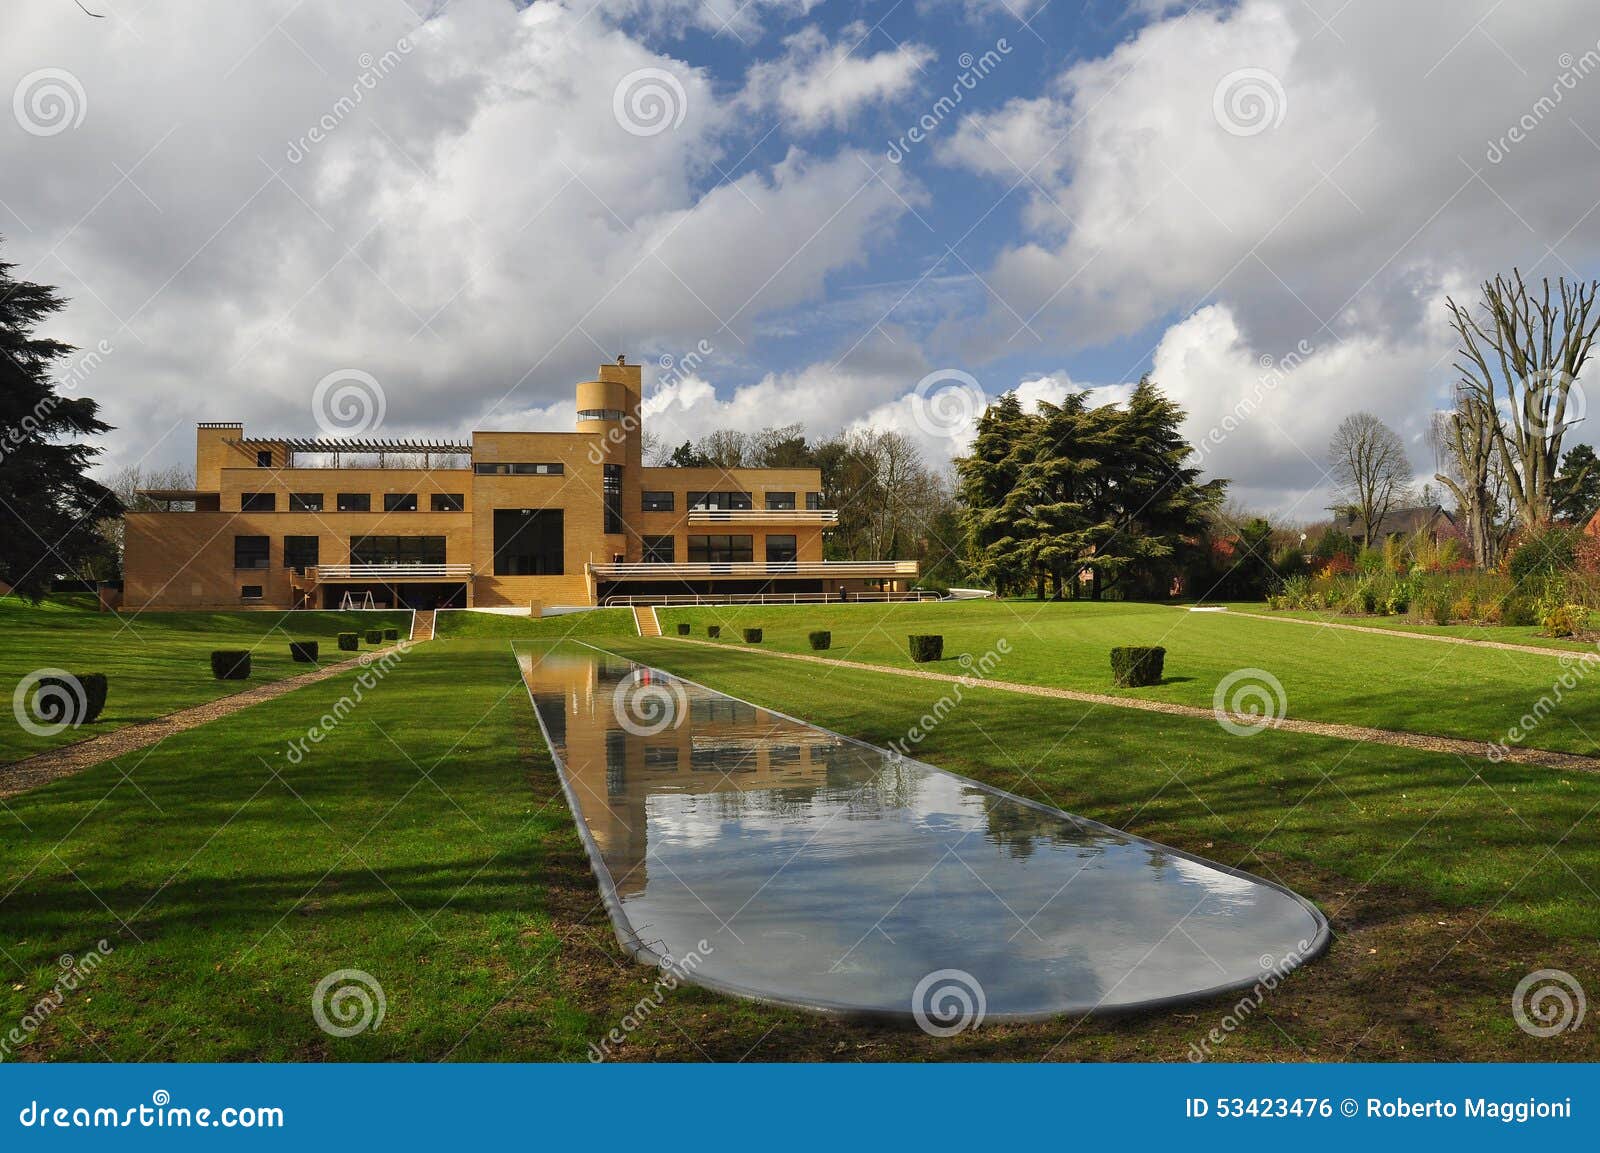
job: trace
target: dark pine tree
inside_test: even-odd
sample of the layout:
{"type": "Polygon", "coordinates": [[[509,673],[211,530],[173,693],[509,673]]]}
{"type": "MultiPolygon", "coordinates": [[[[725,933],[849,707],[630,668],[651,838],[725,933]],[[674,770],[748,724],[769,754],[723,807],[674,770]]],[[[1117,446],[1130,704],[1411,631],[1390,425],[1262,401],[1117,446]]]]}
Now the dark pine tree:
{"type": "Polygon", "coordinates": [[[49,590],[51,579],[61,575],[86,576],[93,561],[103,558],[105,546],[96,524],[100,518],[121,515],[122,505],[107,488],[85,475],[100,450],[76,439],[109,431],[92,399],[62,393],[52,378],[57,364],[75,350],[69,345],[33,334],[39,323],[64,307],[65,302],[51,287],[13,279],[14,265],[0,260],[0,577],[18,593],[36,600],[49,590]]]}
{"type": "Polygon", "coordinates": [[[1585,524],[1595,513],[1600,504],[1600,462],[1591,446],[1578,443],[1564,453],[1558,473],[1551,485],[1552,509],[1556,520],[1574,524],[1585,524]]]}
{"type": "Polygon", "coordinates": [[[1020,540],[1013,497],[1028,457],[1038,419],[1025,413],[1016,395],[1008,392],[989,405],[980,417],[971,453],[957,462],[958,493],[964,508],[963,525],[969,562],[977,578],[991,582],[1000,594],[1021,590],[1028,583],[1030,568],[1019,552],[1020,540]]]}

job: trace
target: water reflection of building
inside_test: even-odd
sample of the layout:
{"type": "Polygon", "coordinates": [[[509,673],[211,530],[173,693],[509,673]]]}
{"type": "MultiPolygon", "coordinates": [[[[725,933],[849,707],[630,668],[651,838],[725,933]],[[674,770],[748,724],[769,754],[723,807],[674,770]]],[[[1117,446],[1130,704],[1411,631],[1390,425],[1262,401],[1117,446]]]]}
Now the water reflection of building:
{"type": "Polygon", "coordinates": [[[828,783],[828,770],[841,743],[838,738],[764,713],[749,704],[724,697],[706,698],[685,687],[682,697],[669,690],[661,699],[673,701],[672,721],[658,732],[636,733],[622,727],[615,704],[618,690],[634,672],[630,667],[597,659],[550,656],[522,661],[543,725],[557,746],[591,834],[599,846],[621,896],[642,892],[647,882],[649,802],[658,796],[769,793],[799,790],[806,796],[828,783]]]}

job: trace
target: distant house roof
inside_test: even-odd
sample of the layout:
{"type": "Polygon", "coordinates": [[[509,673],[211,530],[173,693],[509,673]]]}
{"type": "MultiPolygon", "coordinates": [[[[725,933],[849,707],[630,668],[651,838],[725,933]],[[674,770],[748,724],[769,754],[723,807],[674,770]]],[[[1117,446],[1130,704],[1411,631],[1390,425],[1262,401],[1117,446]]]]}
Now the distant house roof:
{"type": "MultiPolygon", "coordinates": [[[[1422,530],[1436,531],[1445,526],[1455,527],[1454,517],[1439,504],[1420,506],[1411,506],[1392,509],[1374,527],[1373,535],[1376,540],[1396,535],[1409,537],[1422,530]]],[[[1358,516],[1348,513],[1341,516],[1336,523],[1340,531],[1350,535],[1360,534],[1361,526],[1358,516]]]]}

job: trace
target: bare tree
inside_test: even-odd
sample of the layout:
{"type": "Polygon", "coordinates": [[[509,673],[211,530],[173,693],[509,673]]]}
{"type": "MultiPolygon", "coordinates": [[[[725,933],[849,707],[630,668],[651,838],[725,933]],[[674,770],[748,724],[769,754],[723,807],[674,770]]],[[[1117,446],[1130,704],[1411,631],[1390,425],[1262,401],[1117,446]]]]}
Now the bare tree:
{"type": "Polygon", "coordinates": [[[750,451],[750,439],[745,433],[730,429],[720,429],[703,436],[696,446],[700,453],[707,458],[712,466],[727,468],[745,467],[750,451]]]}
{"type": "MultiPolygon", "coordinates": [[[[126,511],[155,511],[169,506],[168,502],[163,502],[140,494],[146,490],[188,490],[193,488],[194,478],[188,469],[178,465],[146,469],[134,465],[121,468],[105,481],[106,487],[114,493],[126,511]]],[[[119,561],[122,554],[124,537],[124,523],[123,516],[100,518],[97,529],[119,561]]]]}
{"type": "Polygon", "coordinates": [[[1403,443],[1398,435],[1373,414],[1360,411],[1346,418],[1337,428],[1329,446],[1331,474],[1341,487],[1344,502],[1361,525],[1363,547],[1370,546],[1373,533],[1389,511],[1405,499],[1412,477],[1411,468],[1403,443]]]}
{"type": "Polygon", "coordinates": [[[1478,565],[1492,568],[1498,561],[1500,538],[1498,523],[1504,477],[1495,443],[1496,420],[1492,409],[1483,402],[1476,389],[1464,386],[1457,388],[1455,406],[1449,411],[1435,413],[1429,436],[1435,451],[1436,479],[1454,495],[1460,518],[1464,521],[1470,549],[1478,565]]]}
{"type": "Polygon", "coordinates": [[[1453,327],[1461,339],[1460,359],[1455,365],[1479,409],[1476,420],[1488,422],[1495,454],[1499,457],[1513,508],[1525,528],[1546,524],[1552,516],[1551,482],[1558,468],[1563,436],[1575,421],[1567,419],[1570,393],[1588,358],[1600,320],[1594,307],[1600,281],[1570,285],[1563,277],[1557,281],[1558,300],[1553,299],[1548,277],[1535,298],[1515,268],[1510,279],[1500,275],[1482,285],[1482,321],[1452,299],[1447,300],[1453,327]],[[1504,386],[1503,410],[1499,389],[1504,386]]]}

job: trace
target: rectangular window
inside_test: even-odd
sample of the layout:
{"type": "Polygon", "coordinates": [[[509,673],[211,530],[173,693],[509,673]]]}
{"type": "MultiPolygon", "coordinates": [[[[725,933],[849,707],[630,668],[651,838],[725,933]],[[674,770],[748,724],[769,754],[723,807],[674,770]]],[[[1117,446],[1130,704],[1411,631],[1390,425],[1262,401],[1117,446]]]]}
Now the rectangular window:
{"type": "Polygon", "coordinates": [[[642,562],[647,563],[661,563],[670,564],[675,562],[675,544],[673,535],[647,535],[642,537],[642,562]]]}
{"type": "Polygon", "coordinates": [[[608,534],[615,534],[624,532],[622,513],[622,493],[623,469],[621,465],[605,464],[603,468],[603,501],[604,523],[603,531],[608,534]]]}
{"type": "Polygon", "coordinates": [[[370,494],[364,493],[339,493],[337,499],[337,512],[369,512],[371,507],[370,494]]]}
{"type": "Polygon", "coordinates": [[[350,564],[402,565],[441,565],[446,563],[446,538],[442,536],[367,535],[352,538],[350,542],[350,564]]]}
{"type": "Polygon", "coordinates": [[[290,493],[289,498],[289,510],[295,512],[319,512],[323,511],[324,497],[323,493],[290,493]]]}
{"type": "Polygon", "coordinates": [[[805,499],[805,506],[808,511],[817,511],[821,510],[825,507],[823,503],[823,493],[819,492],[807,492],[805,499]]]}
{"type": "Polygon", "coordinates": [[[271,512],[276,510],[275,493],[267,492],[265,493],[248,493],[242,494],[240,507],[242,512],[271,512]]]}
{"type": "Polygon", "coordinates": [[[675,770],[679,767],[680,752],[677,746],[667,745],[646,745],[643,751],[643,764],[646,769],[655,770],[675,770]]]}
{"type": "Polygon", "coordinates": [[[493,513],[494,575],[561,575],[563,571],[564,550],[563,535],[563,512],[559,509],[495,509],[493,513]]]}
{"type": "Polygon", "coordinates": [[[319,562],[319,537],[312,535],[305,536],[284,536],[283,541],[283,566],[302,573],[308,568],[317,566],[319,562]]]}
{"type": "Polygon", "coordinates": [[[258,450],[256,454],[256,463],[258,468],[271,468],[273,463],[271,450],[258,450]]]}
{"type": "Polygon", "coordinates": [[[736,491],[691,491],[688,495],[689,509],[708,510],[751,510],[753,507],[751,493],[736,491]]]}
{"type": "Polygon", "coordinates": [[[263,599],[263,586],[259,585],[245,585],[241,587],[240,595],[242,600],[259,600],[263,599]]]}
{"type": "Polygon", "coordinates": [[[527,463],[494,462],[474,464],[476,475],[564,475],[564,465],[560,462],[541,462],[527,463]]]}
{"type": "Polygon", "coordinates": [[[796,492],[791,491],[787,492],[766,492],[765,497],[765,509],[770,510],[794,510],[796,506],[796,492]]]}
{"type": "Polygon", "coordinates": [[[768,534],[766,538],[766,558],[769,563],[785,563],[794,562],[797,557],[797,539],[795,535],[776,535],[768,534]]]}
{"type": "Polygon", "coordinates": [[[266,569],[269,565],[269,555],[270,551],[269,538],[263,535],[239,535],[234,537],[234,569],[266,569]]]}
{"type": "Polygon", "coordinates": [[[690,563],[747,563],[753,561],[753,537],[749,535],[689,535],[688,540],[688,559],[690,563]]]}
{"type": "Polygon", "coordinates": [[[384,494],[383,505],[385,512],[418,511],[418,502],[416,493],[395,494],[384,494]]]}
{"type": "Polygon", "coordinates": [[[641,504],[641,512],[671,512],[675,510],[675,495],[672,491],[658,492],[646,492],[642,493],[641,504]]]}
{"type": "Polygon", "coordinates": [[[435,512],[459,512],[464,510],[464,494],[433,493],[431,499],[431,509],[435,512]]]}

